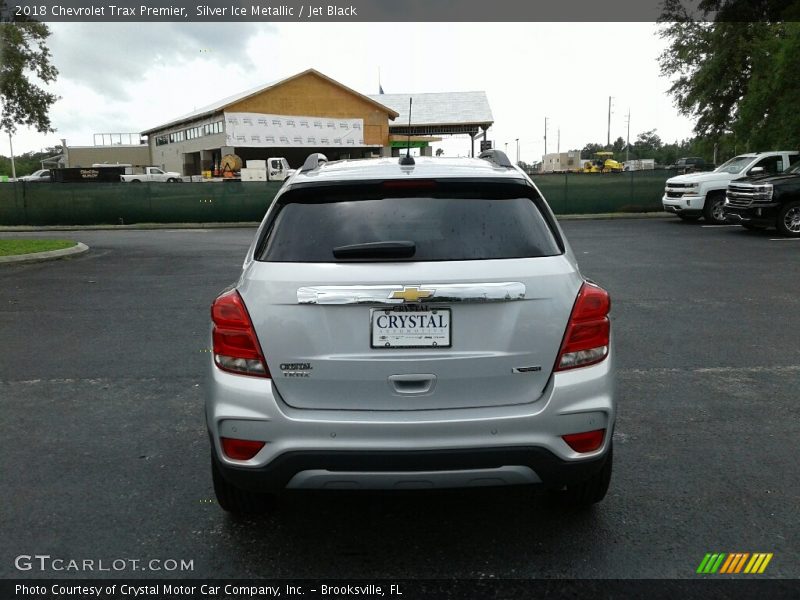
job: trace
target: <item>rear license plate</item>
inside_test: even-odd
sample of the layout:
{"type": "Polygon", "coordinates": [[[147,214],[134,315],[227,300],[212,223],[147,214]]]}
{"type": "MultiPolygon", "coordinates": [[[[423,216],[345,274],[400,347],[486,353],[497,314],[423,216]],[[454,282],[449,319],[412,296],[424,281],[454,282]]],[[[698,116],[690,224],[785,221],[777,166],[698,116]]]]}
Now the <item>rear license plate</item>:
{"type": "Polygon", "coordinates": [[[421,310],[371,309],[371,348],[377,348],[451,348],[451,309],[438,309],[421,310]]]}

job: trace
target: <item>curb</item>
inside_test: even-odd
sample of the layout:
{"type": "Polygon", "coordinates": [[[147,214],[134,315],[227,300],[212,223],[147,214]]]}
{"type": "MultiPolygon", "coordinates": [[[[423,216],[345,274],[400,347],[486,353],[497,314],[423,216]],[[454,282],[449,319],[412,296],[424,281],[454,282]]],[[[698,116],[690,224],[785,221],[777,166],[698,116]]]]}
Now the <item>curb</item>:
{"type": "Polygon", "coordinates": [[[33,253],[0,257],[0,264],[40,262],[56,260],[83,253],[89,250],[88,246],[79,242],[74,246],[63,249],[33,253]]]}
{"type": "MultiPolygon", "coordinates": [[[[68,231],[115,230],[148,230],[171,229],[213,229],[236,228],[257,228],[260,224],[259,220],[254,222],[206,223],[147,223],[128,225],[78,225],[70,226],[66,225],[60,226],[0,226],[0,232],[9,232],[68,231]]],[[[647,213],[609,213],[565,215],[556,215],[557,220],[604,220],[627,219],[643,219],[666,218],[675,216],[665,212],[649,212],[647,213]]]]}
{"type": "Polygon", "coordinates": [[[672,217],[676,215],[666,212],[650,212],[646,213],[610,213],[588,214],[562,215],[556,215],[557,220],[605,220],[628,219],[656,219],[672,217]]]}

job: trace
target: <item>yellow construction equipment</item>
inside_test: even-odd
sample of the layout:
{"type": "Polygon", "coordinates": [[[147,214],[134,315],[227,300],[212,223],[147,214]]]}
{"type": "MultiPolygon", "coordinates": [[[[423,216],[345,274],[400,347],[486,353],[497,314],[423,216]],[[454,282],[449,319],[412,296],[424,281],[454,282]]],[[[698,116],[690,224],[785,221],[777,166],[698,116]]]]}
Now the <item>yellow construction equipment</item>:
{"type": "Polygon", "coordinates": [[[607,151],[595,152],[595,159],[585,161],[583,168],[583,173],[598,173],[623,172],[624,169],[623,164],[613,159],[613,152],[607,151]]]}

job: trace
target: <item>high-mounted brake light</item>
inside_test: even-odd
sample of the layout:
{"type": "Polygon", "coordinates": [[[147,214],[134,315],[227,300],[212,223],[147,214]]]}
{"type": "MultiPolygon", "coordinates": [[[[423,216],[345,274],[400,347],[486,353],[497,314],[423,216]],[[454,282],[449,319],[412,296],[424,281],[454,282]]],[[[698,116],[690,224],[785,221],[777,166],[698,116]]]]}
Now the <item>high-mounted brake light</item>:
{"type": "Polygon", "coordinates": [[[600,362],[607,357],[610,333],[610,323],[607,315],[610,310],[610,296],[605,290],[594,284],[585,281],[579,292],[570,317],[555,367],[556,372],[578,367],[582,367],[600,362]]]}
{"type": "Polygon", "coordinates": [[[213,350],[215,363],[220,369],[239,374],[270,378],[270,374],[244,302],[236,290],[231,290],[219,296],[211,306],[213,350]]]}
{"type": "Polygon", "coordinates": [[[432,189],[436,188],[438,184],[435,180],[415,179],[409,179],[405,180],[388,180],[383,182],[383,188],[388,189],[432,189]]]}

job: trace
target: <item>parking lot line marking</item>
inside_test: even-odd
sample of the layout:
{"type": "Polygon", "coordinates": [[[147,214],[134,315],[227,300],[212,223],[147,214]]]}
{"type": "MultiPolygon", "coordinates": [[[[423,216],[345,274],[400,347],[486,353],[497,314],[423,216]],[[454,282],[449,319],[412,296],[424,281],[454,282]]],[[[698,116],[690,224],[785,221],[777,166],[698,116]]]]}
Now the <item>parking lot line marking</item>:
{"type": "Polygon", "coordinates": [[[770,238],[770,241],[800,241],[800,238],[790,238],[786,237],[788,238],[770,238]]]}
{"type": "Polygon", "coordinates": [[[675,368],[663,367],[641,368],[630,368],[618,369],[619,374],[627,375],[669,374],[686,372],[727,374],[728,373],[762,373],[785,374],[794,373],[800,371],[800,365],[788,365],[782,366],[776,365],[774,366],[726,367],[693,367],[675,368]]]}
{"type": "Polygon", "coordinates": [[[707,228],[715,228],[734,227],[739,227],[739,225],[737,224],[720,224],[718,225],[703,225],[700,227],[707,228]]]}

